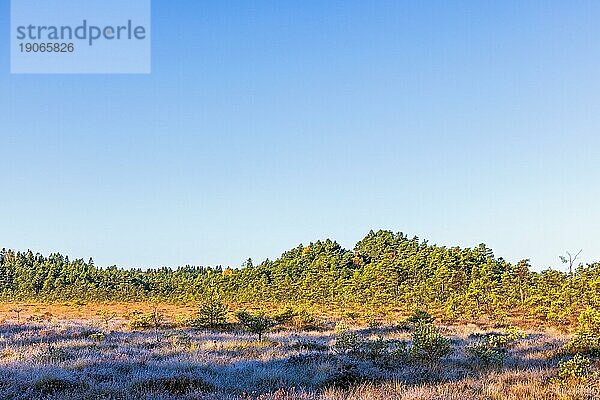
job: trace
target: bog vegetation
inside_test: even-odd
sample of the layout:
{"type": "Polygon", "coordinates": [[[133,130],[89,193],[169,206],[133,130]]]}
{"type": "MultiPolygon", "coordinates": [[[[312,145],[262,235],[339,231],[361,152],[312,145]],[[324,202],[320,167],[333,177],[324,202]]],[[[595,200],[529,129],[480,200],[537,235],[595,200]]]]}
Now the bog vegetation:
{"type": "MultiPolygon", "coordinates": [[[[351,250],[346,250],[335,242],[327,240],[299,246],[285,253],[275,261],[267,260],[255,266],[250,259],[242,269],[215,267],[186,266],[177,268],[142,269],[97,268],[92,261],[74,260],[59,254],[45,256],[31,252],[17,252],[3,249],[0,253],[0,299],[7,301],[58,301],[71,300],[94,301],[143,301],[190,302],[203,301],[216,295],[224,302],[264,304],[313,304],[349,310],[357,306],[383,313],[391,309],[410,311],[420,307],[452,319],[469,319],[485,316],[501,321],[512,314],[557,324],[571,324],[583,309],[600,307],[600,264],[581,265],[568,272],[551,269],[540,272],[531,271],[528,260],[512,264],[497,256],[484,243],[475,248],[441,247],[398,233],[379,231],[370,233],[351,250]]],[[[217,320],[205,323],[217,324],[217,320]]]]}
{"type": "Polygon", "coordinates": [[[87,398],[119,399],[123,398],[308,399],[538,399],[543,398],[600,399],[600,264],[575,265],[574,258],[566,259],[570,272],[549,269],[541,272],[532,271],[526,259],[514,265],[494,255],[484,244],[472,249],[438,247],[400,233],[381,231],[371,232],[350,251],[329,240],[296,247],[274,261],[267,260],[256,266],[249,259],[243,269],[195,267],[126,270],[115,267],[103,268],[58,254],[47,255],[7,250],[0,251],[0,295],[6,309],[0,329],[0,398],[22,399],[87,398]],[[35,312],[40,304],[61,303],[80,310],[89,303],[101,306],[91,317],[70,320],[47,312],[35,312]],[[172,314],[163,305],[193,305],[193,312],[172,314]],[[125,312],[110,304],[129,302],[125,312]],[[144,310],[135,309],[134,302],[147,303],[144,310]]]}

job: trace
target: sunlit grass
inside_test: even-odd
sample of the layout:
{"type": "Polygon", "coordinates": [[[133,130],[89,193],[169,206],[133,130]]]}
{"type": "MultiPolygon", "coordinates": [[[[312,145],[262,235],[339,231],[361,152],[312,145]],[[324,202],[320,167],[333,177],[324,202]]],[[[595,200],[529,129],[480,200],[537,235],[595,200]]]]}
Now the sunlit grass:
{"type": "MultiPolygon", "coordinates": [[[[466,356],[465,349],[483,329],[475,325],[441,326],[441,331],[451,338],[454,352],[436,364],[426,365],[410,362],[381,365],[376,360],[356,359],[331,351],[335,336],[332,330],[301,332],[284,330],[270,333],[261,341],[241,331],[217,332],[171,327],[160,329],[158,341],[153,331],[130,331],[122,321],[114,321],[108,329],[94,316],[88,319],[62,320],[39,323],[25,322],[20,324],[5,322],[0,328],[0,398],[5,399],[198,399],[340,399],[478,399],[598,399],[600,390],[596,381],[562,384],[554,380],[559,350],[568,339],[568,335],[534,329],[510,351],[504,366],[492,368],[480,365],[466,356]]],[[[376,328],[354,327],[364,340],[388,339],[409,341],[411,332],[391,326],[376,328]]]]}

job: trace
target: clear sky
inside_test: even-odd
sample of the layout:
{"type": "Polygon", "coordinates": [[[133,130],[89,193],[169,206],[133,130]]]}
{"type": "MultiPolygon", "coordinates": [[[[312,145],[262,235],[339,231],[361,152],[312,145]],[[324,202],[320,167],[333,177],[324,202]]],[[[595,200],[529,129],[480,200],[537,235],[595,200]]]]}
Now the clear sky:
{"type": "Polygon", "coordinates": [[[583,249],[583,261],[600,260],[600,2],[594,1],[373,1],[235,1],[221,2],[153,0],[152,75],[9,75],[9,1],[0,1],[0,247],[64,253],[77,258],[93,257],[97,264],[136,267],[191,264],[239,266],[248,256],[259,261],[302,243],[330,237],[350,248],[371,229],[385,228],[425,238],[437,244],[471,246],[484,242],[509,261],[530,258],[535,268],[559,267],[558,254],[583,249]]]}

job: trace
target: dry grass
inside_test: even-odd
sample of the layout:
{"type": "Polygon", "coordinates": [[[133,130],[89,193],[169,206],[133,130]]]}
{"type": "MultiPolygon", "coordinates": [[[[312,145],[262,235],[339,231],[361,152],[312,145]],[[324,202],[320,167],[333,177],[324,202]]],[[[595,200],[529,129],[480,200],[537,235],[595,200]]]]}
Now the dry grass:
{"type": "MultiPolygon", "coordinates": [[[[125,316],[134,309],[149,313],[153,306],[145,303],[129,304],[110,303],[77,305],[71,304],[29,304],[21,314],[21,324],[17,324],[13,304],[0,305],[0,312],[5,320],[0,327],[0,399],[14,400],[67,399],[222,399],[309,399],[330,400],[353,399],[461,400],[530,399],[600,399],[600,383],[594,379],[566,384],[554,380],[560,350],[569,337],[561,332],[541,329],[528,331],[528,337],[511,349],[504,365],[500,367],[485,366],[467,357],[465,347],[475,340],[472,334],[485,332],[481,324],[440,326],[443,333],[452,339],[454,352],[438,364],[425,365],[404,361],[383,365],[376,359],[357,359],[330,351],[335,338],[333,331],[307,332],[283,331],[271,332],[263,343],[242,332],[210,332],[171,327],[161,330],[158,343],[152,331],[133,332],[127,329],[125,316]],[[119,316],[106,327],[98,314],[107,309],[119,316]],[[29,317],[50,314],[49,321],[25,322],[29,317]]],[[[373,340],[379,336],[389,339],[409,341],[411,333],[391,326],[357,329],[360,337],[373,340]]],[[[172,321],[176,315],[193,315],[195,307],[164,304],[158,308],[172,321]]]]}

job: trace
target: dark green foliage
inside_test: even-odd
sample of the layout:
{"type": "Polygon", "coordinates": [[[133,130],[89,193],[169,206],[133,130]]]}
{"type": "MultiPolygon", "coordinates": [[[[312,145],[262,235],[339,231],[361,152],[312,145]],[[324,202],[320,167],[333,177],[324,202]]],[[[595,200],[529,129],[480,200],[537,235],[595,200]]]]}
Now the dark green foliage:
{"type": "Polygon", "coordinates": [[[297,313],[294,309],[288,306],[287,306],[272,316],[272,319],[278,324],[285,324],[290,322],[296,317],[297,313]]]}
{"type": "Polygon", "coordinates": [[[595,357],[600,357],[600,311],[590,307],[583,311],[578,318],[578,327],[576,332],[572,339],[567,344],[565,347],[566,352],[583,354],[595,357]]]}
{"type": "Polygon", "coordinates": [[[76,389],[80,385],[73,381],[50,375],[44,375],[37,379],[33,385],[33,389],[38,392],[44,395],[50,395],[55,394],[59,392],[76,389]]]}
{"type": "Polygon", "coordinates": [[[374,340],[369,340],[360,336],[356,331],[352,331],[344,324],[339,324],[336,327],[336,338],[332,348],[335,354],[346,355],[354,359],[367,360],[380,365],[387,367],[406,361],[408,357],[408,353],[406,343],[402,341],[385,339],[383,336],[379,336],[374,340]]]}
{"type": "Polygon", "coordinates": [[[306,310],[302,309],[297,312],[292,320],[292,324],[294,328],[301,330],[306,330],[304,331],[312,330],[321,329],[321,324],[315,316],[310,312],[306,310]]]}
{"type": "Polygon", "coordinates": [[[507,349],[512,347],[517,344],[519,340],[523,339],[527,336],[516,327],[508,327],[504,332],[500,333],[495,333],[487,335],[486,340],[487,345],[494,348],[503,349],[507,349]]]}
{"type": "Polygon", "coordinates": [[[324,388],[329,388],[348,389],[359,384],[367,379],[361,374],[357,364],[341,362],[337,367],[334,373],[326,378],[320,385],[324,388]]]}
{"type": "MultiPolygon", "coordinates": [[[[346,308],[355,316],[357,308],[381,311],[392,309],[409,310],[419,308],[433,311],[442,318],[475,318],[486,315],[501,322],[515,310],[557,324],[568,324],[583,308],[600,308],[600,263],[576,267],[571,274],[549,269],[540,273],[531,271],[527,259],[514,265],[496,257],[488,247],[482,244],[474,248],[445,247],[432,245],[418,238],[388,231],[370,231],[351,251],[330,240],[319,241],[294,248],[284,253],[276,261],[266,260],[259,264],[249,262],[241,269],[214,267],[186,266],[178,268],[140,269],[100,268],[82,259],[72,260],[60,254],[51,254],[47,257],[31,252],[16,252],[4,249],[0,251],[0,301],[22,302],[29,301],[70,301],[80,304],[90,301],[143,301],[196,302],[208,298],[217,291],[223,303],[282,304],[301,304],[346,308]]],[[[310,325],[310,316],[297,313],[294,318],[304,319],[303,325],[310,325]]],[[[426,314],[414,316],[428,322],[426,314]]],[[[371,319],[376,324],[379,319],[375,314],[371,319]]]]}
{"type": "Polygon", "coordinates": [[[494,333],[483,335],[478,335],[479,339],[476,343],[469,345],[466,349],[467,354],[472,358],[483,364],[490,365],[502,365],[506,359],[508,350],[516,345],[520,339],[522,339],[526,337],[517,327],[510,327],[501,333],[494,333]]]}
{"type": "Polygon", "coordinates": [[[468,355],[472,358],[485,365],[502,365],[506,358],[506,351],[502,349],[495,348],[484,342],[480,342],[467,346],[466,351],[468,355]]]}
{"type": "Polygon", "coordinates": [[[336,327],[336,334],[337,334],[335,342],[333,346],[333,352],[340,354],[347,354],[354,355],[358,354],[361,349],[363,342],[355,331],[350,330],[345,324],[338,324],[336,327]]]}
{"type": "Polygon", "coordinates": [[[598,357],[600,356],[600,336],[594,335],[587,332],[579,332],[568,342],[565,349],[569,352],[572,353],[586,354],[591,356],[598,357]]]}
{"type": "Polygon", "coordinates": [[[205,328],[214,329],[222,328],[225,325],[228,311],[227,306],[217,298],[211,298],[200,305],[198,312],[198,316],[194,325],[205,328]]]}
{"type": "Polygon", "coordinates": [[[407,318],[407,321],[416,325],[419,324],[428,324],[433,323],[434,319],[430,314],[425,311],[421,309],[418,309],[414,311],[414,312],[411,316],[407,318]]]}
{"type": "Polygon", "coordinates": [[[474,359],[483,364],[488,365],[502,365],[506,358],[506,352],[500,349],[495,348],[490,346],[487,343],[481,342],[467,346],[466,350],[467,354],[474,359]]]}
{"type": "Polygon", "coordinates": [[[262,342],[262,336],[272,328],[277,325],[276,321],[268,317],[265,313],[261,312],[254,315],[244,311],[241,311],[236,314],[237,319],[248,332],[258,335],[258,340],[262,342]]]}
{"type": "Polygon", "coordinates": [[[413,335],[412,345],[410,349],[410,355],[414,360],[428,362],[434,362],[448,355],[452,352],[452,348],[450,340],[442,335],[439,331],[433,324],[420,323],[416,325],[413,335]]]}
{"type": "Polygon", "coordinates": [[[383,366],[390,367],[408,360],[408,351],[406,342],[402,341],[386,339],[380,335],[377,339],[366,342],[363,351],[361,355],[363,359],[366,359],[383,366]]]}
{"type": "Polygon", "coordinates": [[[287,306],[272,315],[272,319],[276,322],[277,325],[282,325],[288,328],[306,331],[320,329],[320,324],[316,317],[309,311],[304,308],[294,308],[287,306]]]}

